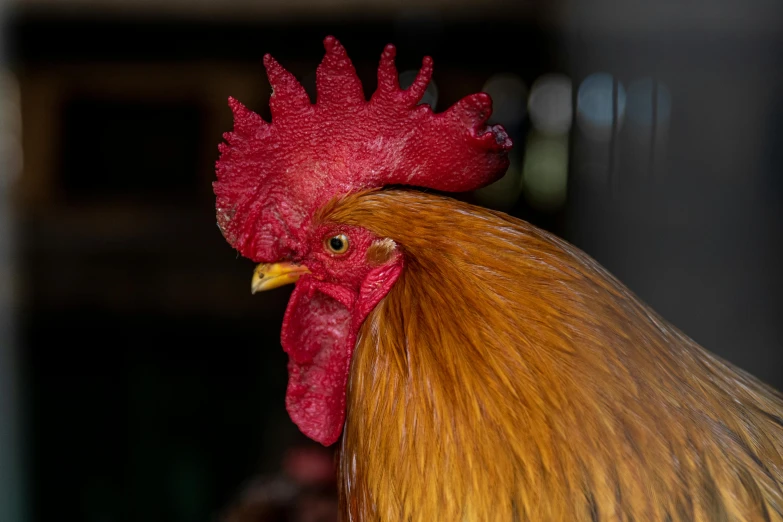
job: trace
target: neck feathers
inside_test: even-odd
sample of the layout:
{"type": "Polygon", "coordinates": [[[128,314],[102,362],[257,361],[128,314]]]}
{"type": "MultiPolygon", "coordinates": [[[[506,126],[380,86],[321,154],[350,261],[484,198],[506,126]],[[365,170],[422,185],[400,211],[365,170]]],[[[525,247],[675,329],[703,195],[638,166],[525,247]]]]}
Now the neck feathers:
{"type": "Polygon", "coordinates": [[[407,191],[382,191],[351,196],[328,209],[330,220],[364,227],[403,246],[407,267],[391,291],[368,317],[360,332],[349,378],[347,418],[339,456],[344,519],[362,521],[673,520],[781,520],[783,451],[782,400],[775,392],[706,352],[638,301],[629,291],[581,251],[522,221],[448,199],[407,191]]]}

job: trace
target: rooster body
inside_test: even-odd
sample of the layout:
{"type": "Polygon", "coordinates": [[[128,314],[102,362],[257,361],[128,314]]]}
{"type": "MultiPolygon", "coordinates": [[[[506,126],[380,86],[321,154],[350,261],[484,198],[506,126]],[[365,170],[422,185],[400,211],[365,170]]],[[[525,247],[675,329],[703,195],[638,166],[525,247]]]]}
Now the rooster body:
{"type": "Polygon", "coordinates": [[[402,184],[455,193],[474,189],[496,180],[506,170],[511,142],[502,127],[487,125],[492,101],[483,93],[466,97],[440,115],[419,103],[433,69],[428,57],[410,88],[400,90],[391,45],[381,54],[377,90],[368,101],[344,48],[331,36],[324,41],[327,53],[317,72],[317,101],[314,105],[295,78],[267,55],[264,60],[274,92],[270,101],[272,124],[231,99],[236,124],[220,148],[215,187],[218,225],[231,246],[258,263],[252,282],[253,292],[296,282],[283,322],[281,344],[289,357],[286,405],[292,419],[306,435],[327,446],[337,443],[341,517],[349,522],[620,521],[783,521],[783,395],[710,353],[661,318],[586,254],[556,237],[515,218],[444,197],[385,187],[402,184]]]}

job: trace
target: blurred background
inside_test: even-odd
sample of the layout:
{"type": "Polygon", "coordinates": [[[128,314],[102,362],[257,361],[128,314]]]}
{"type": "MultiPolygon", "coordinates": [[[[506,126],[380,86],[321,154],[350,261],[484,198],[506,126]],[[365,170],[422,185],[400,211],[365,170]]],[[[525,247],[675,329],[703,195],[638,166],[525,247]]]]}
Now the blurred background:
{"type": "Polygon", "coordinates": [[[495,99],[494,122],[505,124],[516,142],[511,168],[500,182],[463,198],[522,217],[567,239],[601,262],[650,305],[701,344],[779,388],[783,386],[783,4],[778,0],[643,1],[563,0],[220,0],[103,0],[61,1],[27,0],[3,5],[0,83],[0,505],[0,521],[166,522],[291,520],[332,521],[333,486],[323,469],[331,455],[304,440],[285,413],[286,359],[279,345],[280,326],[290,287],[251,298],[249,287],[253,263],[236,255],[217,230],[211,185],[221,134],[233,125],[226,98],[232,95],[268,119],[269,88],[260,59],[269,51],[313,93],[315,68],[323,56],[322,38],[333,33],[346,47],[369,94],[375,89],[375,70],[384,44],[396,43],[402,84],[409,81],[426,53],[435,58],[434,80],[424,100],[440,112],[462,97],[483,89],[495,99]]]}

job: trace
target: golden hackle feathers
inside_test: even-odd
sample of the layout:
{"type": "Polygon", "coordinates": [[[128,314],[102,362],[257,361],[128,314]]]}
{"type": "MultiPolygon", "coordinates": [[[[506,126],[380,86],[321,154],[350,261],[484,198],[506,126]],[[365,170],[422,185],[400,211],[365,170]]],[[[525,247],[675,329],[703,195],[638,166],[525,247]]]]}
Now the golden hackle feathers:
{"type": "Polygon", "coordinates": [[[709,353],[658,316],[587,255],[559,239],[516,218],[449,199],[412,191],[385,190],[360,193],[340,199],[324,208],[316,219],[363,227],[394,242],[405,254],[405,269],[396,284],[363,324],[352,364],[348,390],[347,419],[339,456],[343,519],[353,521],[721,521],[783,520],[783,400],[777,392],[709,353]]]}

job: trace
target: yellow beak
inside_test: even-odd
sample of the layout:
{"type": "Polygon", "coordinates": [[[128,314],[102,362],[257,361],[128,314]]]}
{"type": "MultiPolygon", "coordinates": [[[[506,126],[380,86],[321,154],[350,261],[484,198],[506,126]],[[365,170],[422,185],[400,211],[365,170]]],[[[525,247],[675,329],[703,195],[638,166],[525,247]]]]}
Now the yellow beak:
{"type": "Polygon", "coordinates": [[[304,274],[309,273],[309,271],[305,266],[284,262],[281,263],[259,264],[254,271],[251,284],[251,293],[268,290],[288,284],[294,283],[304,274]]]}

